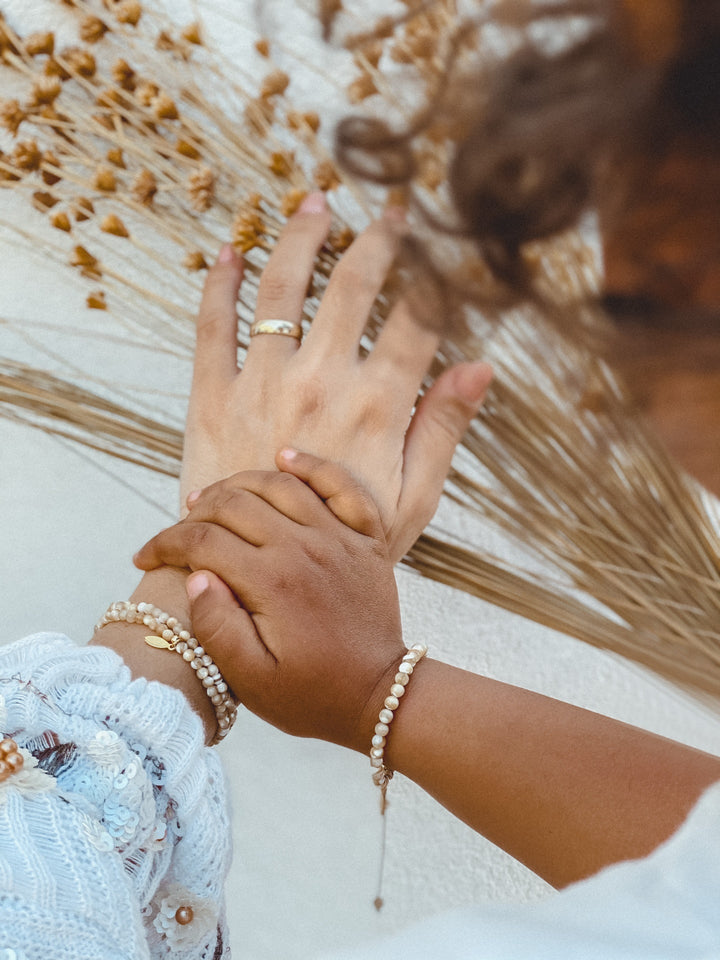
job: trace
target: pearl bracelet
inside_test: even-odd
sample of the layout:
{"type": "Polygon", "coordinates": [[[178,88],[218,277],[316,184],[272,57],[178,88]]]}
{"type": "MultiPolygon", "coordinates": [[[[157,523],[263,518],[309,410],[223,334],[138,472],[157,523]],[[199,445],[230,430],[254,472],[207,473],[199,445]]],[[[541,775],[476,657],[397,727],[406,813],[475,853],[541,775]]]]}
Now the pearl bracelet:
{"type": "Polygon", "coordinates": [[[419,643],[412,646],[403,657],[391,687],[389,696],[385,699],[383,708],[380,712],[374,731],[370,753],[370,761],[373,768],[373,781],[382,791],[381,811],[385,812],[387,786],[393,775],[393,771],[384,764],[384,751],[392,720],[416,665],[426,655],[428,647],[424,644],[419,643]]]}
{"type": "Polygon", "coordinates": [[[214,708],[218,726],[210,745],[215,745],[228,734],[236,718],[237,706],[217,666],[199,643],[181,624],[176,618],[148,603],[140,602],[120,601],[112,603],[95,627],[96,631],[109,624],[121,622],[142,624],[152,630],[153,634],[144,638],[146,644],[157,649],[166,649],[180,654],[195,672],[214,708]]]}

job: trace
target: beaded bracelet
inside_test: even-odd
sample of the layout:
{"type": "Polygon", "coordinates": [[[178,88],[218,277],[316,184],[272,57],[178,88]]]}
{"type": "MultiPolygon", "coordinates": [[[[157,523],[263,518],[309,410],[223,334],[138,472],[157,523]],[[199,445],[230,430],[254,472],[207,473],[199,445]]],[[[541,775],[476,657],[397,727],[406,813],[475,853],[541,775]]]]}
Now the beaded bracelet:
{"type": "Polygon", "coordinates": [[[385,813],[387,785],[393,776],[393,771],[384,764],[384,751],[392,720],[416,665],[426,655],[428,647],[424,644],[419,643],[412,646],[403,657],[391,687],[389,696],[385,699],[383,708],[380,712],[374,731],[370,753],[370,761],[373,768],[373,781],[382,790],[381,813],[385,813]]]}
{"type": "Polygon", "coordinates": [[[142,602],[119,601],[112,604],[95,626],[96,631],[109,624],[120,622],[144,624],[155,634],[144,638],[146,644],[157,649],[166,649],[180,654],[195,672],[214,708],[218,726],[210,745],[215,745],[228,734],[236,718],[237,706],[217,666],[199,643],[181,624],[176,618],[162,611],[151,604],[142,602]]]}

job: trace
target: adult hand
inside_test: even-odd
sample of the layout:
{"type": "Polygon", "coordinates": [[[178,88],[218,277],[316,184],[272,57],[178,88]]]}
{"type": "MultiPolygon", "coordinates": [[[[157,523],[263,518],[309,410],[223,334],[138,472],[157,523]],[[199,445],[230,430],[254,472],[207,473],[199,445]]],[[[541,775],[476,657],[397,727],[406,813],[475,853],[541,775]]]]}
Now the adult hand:
{"type": "Polygon", "coordinates": [[[324,739],[362,751],[367,750],[380,707],[404,652],[396,584],[378,512],[371,499],[343,468],[298,452],[290,459],[279,454],[277,465],[294,473],[248,471],[206,488],[192,503],[188,518],[154,537],[135,557],[136,564],[147,571],[163,564],[201,571],[188,579],[193,633],[215,661],[237,698],[254,712],[287,733],[324,739]]]}
{"type": "MultiPolygon", "coordinates": [[[[251,340],[244,368],[238,371],[236,301],[242,277],[242,263],[229,246],[224,249],[217,264],[210,270],[198,320],[195,368],[186,430],[181,487],[183,502],[191,491],[245,469],[272,469],[277,450],[289,444],[344,465],[367,488],[377,505],[393,561],[401,558],[434,514],[455,447],[481,403],[492,373],[486,364],[460,364],[444,373],[412,414],[419,388],[438,346],[438,335],[416,325],[405,302],[396,303],[370,355],[361,360],[358,347],[371,309],[397,253],[406,224],[392,212],[373,224],[354,242],[335,269],[310,330],[302,344],[289,336],[261,334],[251,340]]],[[[312,194],[284,229],[260,280],[255,319],[280,318],[299,323],[315,258],[328,233],[331,218],[321,194],[312,194]]]]}

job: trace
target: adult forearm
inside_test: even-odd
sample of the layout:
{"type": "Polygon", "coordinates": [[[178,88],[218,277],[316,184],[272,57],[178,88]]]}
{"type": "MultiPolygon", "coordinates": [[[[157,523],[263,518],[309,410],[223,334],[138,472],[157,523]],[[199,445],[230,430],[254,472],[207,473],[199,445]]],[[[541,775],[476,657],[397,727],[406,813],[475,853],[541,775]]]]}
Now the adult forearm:
{"type": "Polygon", "coordinates": [[[703,790],[720,777],[720,759],[612,719],[534,693],[429,660],[419,666],[394,721],[386,749],[387,764],[414,780],[457,816],[558,888],[591,874],[610,863],[645,856],[677,829],[703,790]]]}
{"type": "MultiPolygon", "coordinates": [[[[95,633],[90,643],[108,647],[120,655],[130,669],[133,676],[156,680],[175,687],[183,693],[191,706],[200,717],[205,728],[206,742],[210,741],[215,732],[217,724],[215,714],[202,685],[188,663],[177,654],[166,650],[154,648],[145,643],[144,638],[149,632],[145,625],[120,622],[107,625],[95,633]]],[[[135,602],[148,602],[173,615],[184,624],[190,625],[189,603],[185,590],[186,572],[176,568],[164,567],[145,574],[129,599],[135,602]]]]}

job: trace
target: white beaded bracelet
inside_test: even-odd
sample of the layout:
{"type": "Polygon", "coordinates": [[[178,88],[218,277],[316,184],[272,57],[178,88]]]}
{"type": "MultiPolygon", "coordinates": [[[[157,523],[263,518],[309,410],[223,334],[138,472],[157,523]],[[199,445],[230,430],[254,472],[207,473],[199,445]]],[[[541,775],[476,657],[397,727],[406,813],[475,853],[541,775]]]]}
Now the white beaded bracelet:
{"type": "Polygon", "coordinates": [[[384,764],[384,751],[391,724],[407,685],[416,665],[426,655],[428,647],[424,644],[419,643],[412,646],[403,657],[391,687],[389,696],[385,699],[383,708],[380,712],[374,731],[370,753],[370,761],[373,768],[373,781],[382,790],[381,811],[385,813],[387,785],[393,776],[393,771],[384,764]]]}
{"type": "Polygon", "coordinates": [[[236,718],[237,706],[217,666],[199,643],[182,625],[176,618],[149,603],[141,602],[119,601],[112,603],[95,627],[96,631],[109,624],[118,622],[137,623],[148,627],[154,634],[144,638],[146,644],[155,648],[169,650],[180,654],[195,672],[214,708],[218,726],[210,745],[215,745],[228,734],[236,718]]]}

